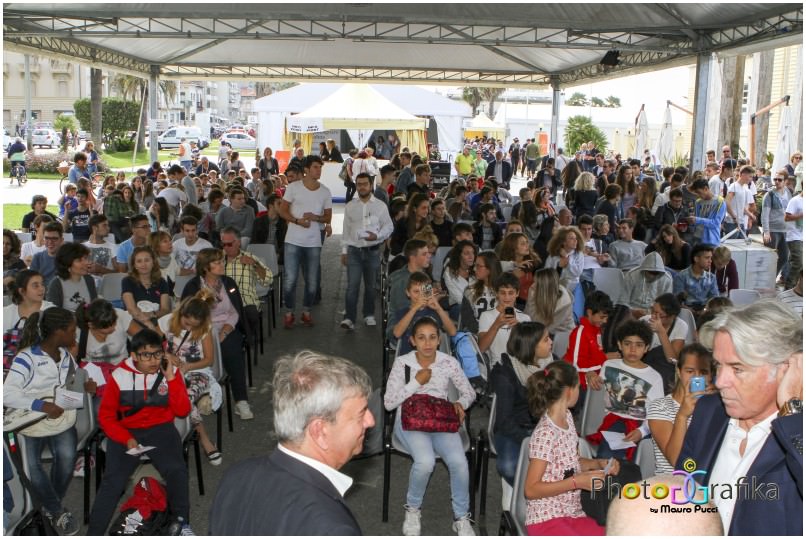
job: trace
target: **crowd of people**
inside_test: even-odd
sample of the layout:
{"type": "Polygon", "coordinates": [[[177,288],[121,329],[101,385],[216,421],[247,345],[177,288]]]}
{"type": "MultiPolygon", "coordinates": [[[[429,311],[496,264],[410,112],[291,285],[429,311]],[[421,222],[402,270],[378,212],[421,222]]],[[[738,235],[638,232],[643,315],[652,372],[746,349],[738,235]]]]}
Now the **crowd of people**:
{"type": "MultiPolygon", "coordinates": [[[[750,514],[782,514],[775,524],[780,533],[802,533],[802,520],[782,516],[802,506],[802,458],[797,449],[802,388],[802,206],[800,153],[793,155],[792,166],[765,177],[724,149],[721,161],[710,158],[704,171],[652,167],[651,162],[604,155],[588,143],[572,156],[542,157],[534,139],[521,145],[516,137],[508,150],[496,139],[469,140],[455,162],[457,178],[439,192],[432,192],[429,158],[379,140],[375,147],[390,163],[379,167],[372,147],[351,152],[341,165],[347,196],[341,240],[341,261],[347,273],[343,330],[376,326],[376,283],[383,282],[382,338],[398,351],[383,382],[385,409],[397,412],[393,432],[413,458],[404,512],[403,535],[420,535],[424,495],[438,455],[449,468],[454,531],[472,536],[468,461],[457,429],[470,407],[495,395],[497,469],[505,484],[513,486],[522,441],[529,437],[529,464],[524,492],[529,534],[602,534],[604,523],[586,515],[582,502],[596,480],[628,473],[641,440],[653,440],[657,472],[669,472],[690,457],[721,483],[734,485],[740,476],[773,474],[757,465],[760,458],[782,455],[774,477],[792,497],[777,505],[715,500],[725,533],[750,535],[771,529],[750,514]],[[764,242],[778,253],[779,299],[736,308],[727,297],[739,284],[736,264],[720,238],[725,233],[751,234],[760,226],[764,242]],[[588,438],[596,458],[579,458],[576,426],[587,399],[604,389],[605,420],[588,438]],[[440,347],[447,340],[469,335],[488,360],[489,380],[440,347]],[[617,295],[595,289],[594,274],[603,267],[621,270],[624,284],[617,295]],[[457,427],[424,428],[416,418],[442,402],[457,427]],[[516,196],[508,190],[515,175],[526,181],[516,196]],[[439,248],[448,251],[441,268],[434,265],[439,248]],[[552,345],[560,334],[569,340],[567,350],[552,345]],[[747,437],[746,450],[727,443],[747,437]]],[[[218,347],[241,421],[251,420],[244,349],[258,342],[259,287],[269,286],[274,276],[265,262],[245,248],[250,244],[272,245],[283,268],[283,327],[314,326],[313,307],[322,299],[322,245],[332,234],[332,192],[319,182],[324,162],[343,158],[331,139],[314,155],[299,147],[283,172],[268,147],[249,171],[236,151],[224,148],[216,165],[183,140],[182,163],[163,169],[159,161],[129,177],[91,173],[92,154],[77,151],[57,216],[47,211],[46,197],[36,195],[19,228],[33,238],[22,245],[14,231],[4,230],[4,292],[11,298],[3,316],[6,407],[44,412],[40,434],[25,435],[33,485],[50,525],[61,535],[77,534],[80,526],[62,500],[73,473],[91,464],[75,460],[75,429],[67,412],[48,398],[80,367],[90,374],[86,384],[107,441],[107,469],[90,516],[90,534],[104,534],[143,445],[166,483],[176,532],[190,536],[188,478],[173,420],[188,415],[211,466],[225,459],[205,430],[202,416],[221,407],[221,389],[211,367],[218,347]],[[100,298],[104,282],[120,273],[120,297],[100,298]],[[48,476],[39,460],[44,443],[50,446],[57,462],[48,476]],[[303,304],[296,306],[300,272],[303,304]]],[[[274,423],[281,445],[268,459],[240,463],[227,472],[212,507],[210,533],[281,534],[357,533],[361,530],[342,499],[351,481],[337,470],[360,451],[365,430],[381,419],[368,413],[369,378],[350,362],[306,351],[277,362],[274,384],[274,423]],[[314,490],[322,508],[316,519],[286,501],[314,490]],[[268,488],[289,493],[276,509],[256,511],[254,504],[268,488]]]]}

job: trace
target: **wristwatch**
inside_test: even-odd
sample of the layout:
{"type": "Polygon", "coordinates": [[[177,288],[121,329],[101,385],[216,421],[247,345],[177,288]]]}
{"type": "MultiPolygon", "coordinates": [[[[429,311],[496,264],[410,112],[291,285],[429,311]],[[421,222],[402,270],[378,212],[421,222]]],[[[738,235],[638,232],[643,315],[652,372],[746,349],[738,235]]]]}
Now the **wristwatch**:
{"type": "Polygon", "coordinates": [[[779,412],[779,416],[782,417],[803,413],[803,404],[802,399],[796,398],[791,398],[780,408],[779,412]]]}

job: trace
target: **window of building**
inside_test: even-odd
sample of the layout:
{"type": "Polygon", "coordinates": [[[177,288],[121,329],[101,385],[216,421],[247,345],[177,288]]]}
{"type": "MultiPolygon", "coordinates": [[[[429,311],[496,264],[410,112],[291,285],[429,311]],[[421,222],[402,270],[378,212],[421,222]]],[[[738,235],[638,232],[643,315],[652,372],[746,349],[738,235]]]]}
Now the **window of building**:
{"type": "Polygon", "coordinates": [[[57,83],[57,93],[58,97],[68,97],[68,84],[66,80],[59,80],[57,83]]]}

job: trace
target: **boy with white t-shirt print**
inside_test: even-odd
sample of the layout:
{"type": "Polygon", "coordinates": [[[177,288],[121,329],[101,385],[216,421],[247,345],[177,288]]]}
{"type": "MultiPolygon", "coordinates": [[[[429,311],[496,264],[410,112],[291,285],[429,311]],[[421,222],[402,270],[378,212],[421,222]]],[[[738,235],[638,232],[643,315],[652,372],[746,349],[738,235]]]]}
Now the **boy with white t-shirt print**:
{"type": "Polygon", "coordinates": [[[109,230],[108,218],[102,214],[95,214],[90,217],[89,226],[91,231],[89,239],[82,244],[90,250],[90,264],[89,271],[93,276],[96,283],[96,287],[100,290],[101,281],[104,274],[116,272],[115,257],[117,253],[117,244],[108,240],[109,230]]]}
{"type": "Polygon", "coordinates": [[[629,441],[637,446],[641,440],[650,434],[646,413],[649,402],[664,396],[663,379],[657,371],[642,361],[652,341],[652,331],[646,323],[636,320],[627,320],[617,327],[616,335],[622,358],[606,360],[600,371],[600,377],[605,389],[605,408],[607,412],[596,433],[589,435],[588,439],[595,443],[599,443],[597,457],[631,458],[635,448],[613,450],[601,433],[605,431],[624,433],[624,441],[629,441]]]}
{"type": "Polygon", "coordinates": [[[173,251],[179,270],[178,275],[195,275],[195,271],[196,257],[199,251],[206,248],[213,248],[212,244],[206,240],[198,236],[198,222],[196,218],[191,216],[185,216],[180,220],[183,237],[173,242],[173,251]]]}
{"type": "Polygon", "coordinates": [[[285,329],[292,329],[295,321],[294,312],[296,300],[296,287],[299,270],[302,269],[305,282],[305,292],[303,297],[302,318],[303,325],[310,326],[314,325],[310,311],[315,302],[320,276],[320,258],[323,239],[322,230],[327,237],[333,234],[330,223],[332,215],[332,200],[330,190],[318,180],[321,175],[323,163],[321,158],[315,155],[307,155],[303,165],[304,175],[302,180],[289,184],[285,191],[279,211],[280,216],[288,222],[284,246],[284,301],[287,310],[284,319],[285,329]]]}
{"type": "Polygon", "coordinates": [[[494,284],[496,292],[496,307],[482,313],[479,318],[479,329],[478,340],[479,348],[482,353],[488,351],[493,365],[497,364],[501,359],[501,355],[507,352],[507,345],[512,327],[520,322],[531,321],[530,317],[514,307],[520,290],[520,283],[518,278],[511,273],[503,273],[494,284]]]}

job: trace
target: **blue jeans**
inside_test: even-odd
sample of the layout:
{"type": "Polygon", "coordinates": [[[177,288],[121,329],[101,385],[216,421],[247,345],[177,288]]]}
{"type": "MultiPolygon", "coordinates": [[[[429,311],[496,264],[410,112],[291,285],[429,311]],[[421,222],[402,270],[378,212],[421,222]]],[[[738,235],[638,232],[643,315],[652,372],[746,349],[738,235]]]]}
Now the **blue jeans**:
{"type": "Polygon", "coordinates": [[[36,497],[41,501],[45,511],[51,514],[58,514],[62,509],[62,502],[71,481],[75,463],[77,438],[75,427],[72,427],[64,432],[53,436],[43,437],[25,437],[25,450],[29,476],[36,497]],[[46,473],[41,460],[41,453],[45,446],[49,447],[53,457],[50,476],[46,473]]]}
{"type": "Polygon", "coordinates": [[[789,255],[789,251],[785,236],[785,232],[771,232],[771,242],[768,246],[771,248],[776,249],[778,257],[777,261],[776,276],[783,271],[782,277],[785,279],[788,273],[785,267],[788,261],[789,255]]]}
{"type": "Polygon", "coordinates": [[[347,281],[345,317],[352,321],[356,321],[358,299],[362,278],[364,283],[363,317],[374,316],[375,308],[375,292],[374,285],[378,275],[380,266],[380,258],[379,247],[363,248],[348,246],[347,259],[347,281]]]}
{"type": "Polygon", "coordinates": [[[284,302],[288,312],[294,312],[296,293],[296,287],[299,270],[302,269],[305,286],[303,298],[303,311],[308,313],[314,304],[320,273],[320,261],[321,247],[301,247],[287,242],[284,246],[284,302]]]}
{"type": "MultiPolygon", "coordinates": [[[[626,449],[612,450],[607,441],[603,439],[595,456],[600,459],[612,457],[618,459],[626,459],[626,449]]],[[[622,433],[626,433],[626,428],[624,423],[619,420],[608,428],[609,431],[622,433]]]]}
{"type": "Polygon", "coordinates": [[[396,434],[412,457],[413,461],[411,468],[407,496],[407,505],[412,508],[420,509],[424,495],[435,464],[436,455],[439,455],[446,464],[449,470],[453,513],[456,520],[468,514],[470,510],[469,491],[469,473],[468,464],[459,433],[435,433],[404,430],[398,414],[395,424],[396,434]]]}
{"type": "Polygon", "coordinates": [[[502,434],[496,433],[494,436],[494,440],[496,452],[496,466],[497,470],[503,479],[511,486],[513,485],[520,453],[521,441],[516,441],[502,434]]]}

